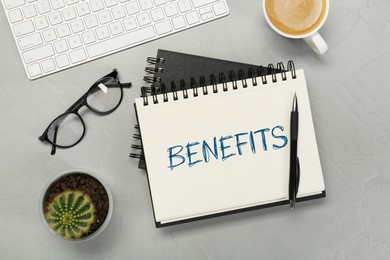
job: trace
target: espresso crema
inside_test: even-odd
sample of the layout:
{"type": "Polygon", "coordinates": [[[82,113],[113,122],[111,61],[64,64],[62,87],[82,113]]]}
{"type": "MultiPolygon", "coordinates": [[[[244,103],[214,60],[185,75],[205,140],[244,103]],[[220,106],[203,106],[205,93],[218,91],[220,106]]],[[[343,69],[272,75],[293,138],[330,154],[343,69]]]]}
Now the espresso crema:
{"type": "Polygon", "coordinates": [[[281,31],[287,34],[294,35],[303,35],[309,33],[318,27],[323,19],[326,11],[326,0],[265,0],[266,13],[269,19],[274,26],[281,31]]]}

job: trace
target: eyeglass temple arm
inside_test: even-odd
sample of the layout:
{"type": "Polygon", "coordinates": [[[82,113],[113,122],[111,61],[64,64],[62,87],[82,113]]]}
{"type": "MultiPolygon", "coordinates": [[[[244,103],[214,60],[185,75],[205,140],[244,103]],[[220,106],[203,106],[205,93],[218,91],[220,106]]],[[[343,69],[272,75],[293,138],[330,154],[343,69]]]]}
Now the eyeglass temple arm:
{"type": "MultiPolygon", "coordinates": [[[[55,128],[53,140],[53,143],[56,143],[58,128],[58,126],[55,127],[55,128]]],[[[54,155],[56,152],[56,147],[57,146],[53,145],[52,144],[51,155],[54,155]]]]}
{"type": "Polygon", "coordinates": [[[123,83],[122,86],[122,87],[127,88],[131,88],[132,84],[131,82],[127,83],[123,83]]]}
{"type": "MultiPolygon", "coordinates": [[[[130,88],[132,85],[132,83],[130,82],[128,83],[121,83],[122,88],[130,88]]],[[[92,89],[88,92],[93,93],[94,93],[99,90],[99,86],[98,85],[94,85],[92,89]]],[[[116,87],[119,85],[115,84],[111,84],[105,83],[107,84],[103,84],[108,88],[112,87],[116,87]]]]}
{"type": "MultiPolygon", "coordinates": [[[[83,106],[85,105],[84,101],[86,97],[88,94],[88,92],[83,95],[71,106],[66,110],[66,112],[70,112],[77,111],[83,106]]],[[[107,77],[114,77],[116,78],[118,73],[116,69],[112,69],[114,70],[102,78],[107,77]]]]}

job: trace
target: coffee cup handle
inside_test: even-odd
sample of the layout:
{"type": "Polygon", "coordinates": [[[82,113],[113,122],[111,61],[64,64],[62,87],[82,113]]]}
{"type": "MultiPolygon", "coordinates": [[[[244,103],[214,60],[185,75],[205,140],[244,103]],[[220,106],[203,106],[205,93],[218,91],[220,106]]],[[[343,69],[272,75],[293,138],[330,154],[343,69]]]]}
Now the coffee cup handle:
{"type": "Polygon", "coordinates": [[[305,38],[304,39],[304,40],[316,53],[321,55],[325,53],[328,49],[328,46],[324,40],[318,32],[315,33],[305,38]]]}

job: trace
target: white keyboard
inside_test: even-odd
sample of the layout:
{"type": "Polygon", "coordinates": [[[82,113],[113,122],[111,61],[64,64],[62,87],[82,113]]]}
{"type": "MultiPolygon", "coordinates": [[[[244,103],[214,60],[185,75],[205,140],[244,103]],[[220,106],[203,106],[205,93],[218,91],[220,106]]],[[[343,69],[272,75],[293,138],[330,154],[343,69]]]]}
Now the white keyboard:
{"type": "Polygon", "coordinates": [[[229,11],[226,0],[1,0],[3,5],[27,74],[29,79],[34,79],[93,60],[100,57],[189,28],[228,15],[229,11]]]}

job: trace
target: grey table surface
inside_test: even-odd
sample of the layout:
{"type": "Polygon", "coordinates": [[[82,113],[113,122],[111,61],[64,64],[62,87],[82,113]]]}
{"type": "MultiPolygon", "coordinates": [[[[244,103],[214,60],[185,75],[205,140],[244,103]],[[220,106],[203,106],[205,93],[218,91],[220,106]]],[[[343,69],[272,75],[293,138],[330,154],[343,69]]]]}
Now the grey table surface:
{"type": "Polygon", "coordinates": [[[27,79],[3,11],[0,9],[0,29],[1,33],[0,64],[0,259],[8,259],[271,259],[390,259],[390,106],[388,101],[390,94],[390,2],[386,0],[332,0],[328,19],[321,31],[329,46],[329,51],[323,56],[315,55],[302,40],[289,40],[274,33],[265,23],[260,0],[228,0],[231,12],[228,17],[167,37],[52,75],[33,81],[27,79]],[[137,161],[129,158],[135,120],[133,101],[139,96],[147,56],[155,56],[159,48],[263,65],[293,59],[297,67],[305,70],[327,195],[325,199],[299,203],[295,212],[284,206],[210,219],[158,229],[154,226],[152,209],[145,172],[137,168],[137,161]],[[44,185],[59,172],[74,168],[84,168],[98,173],[110,185],[114,198],[114,212],[109,225],[104,232],[95,239],[84,243],[67,243],[52,236],[42,224],[39,213],[38,201],[44,185]],[[59,150],[55,156],[50,156],[50,147],[39,142],[37,138],[51,120],[81,96],[96,79],[114,69],[118,68],[121,82],[132,81],[133,87],[125,92],[123,103],[112,115],[101,117],[85,113],[88,132],[83,141],[72,149],[59,150]]]}

